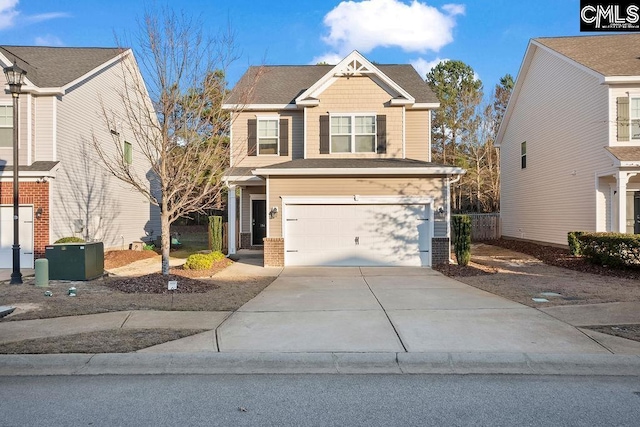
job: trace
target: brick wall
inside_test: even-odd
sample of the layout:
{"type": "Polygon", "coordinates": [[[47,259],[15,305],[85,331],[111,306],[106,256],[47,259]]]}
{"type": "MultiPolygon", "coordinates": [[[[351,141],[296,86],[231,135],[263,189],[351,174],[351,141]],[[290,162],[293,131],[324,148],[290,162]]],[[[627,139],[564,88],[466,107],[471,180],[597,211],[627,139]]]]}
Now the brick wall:
{"type": "Polygon", "coordinates": [[[450,239],[445,237],[441,237],[437,238],[432,238],[432,265],[445,264],[449,264],[450,254],[450,239]]]}
{"type": "Polygon", "coordinates": [[[264,238],[264,267],[284,267],[284,238],[264,238]]]}
{"type": "Polygon", "coordinates": [[[251,245],[251,233],[240,233],[240,244],[239,249],[250,249],[251,245]]]}
{"type": "MultiPolygon", "coordinates": [[[[34,259],[45,257],[45,246],[50,243],[49,238],[49,183],[25,182],[20,182],[19,187],[19,205],[33,205],[34,223],[34,259]],[[39,208],[42,208],[42,214],[40,218],[36,218],[36,213],[39,208]]],[[[0,182],[0,205],[13,205],[13,185],[11,181],[0,182]]]]}
{"type": "Polygon", "coordinates": [[[252,237],[251,233],[240,233],[240,245],[238,249],[263,250],[263,246],[257,246],[252,244],[252,237]]]}

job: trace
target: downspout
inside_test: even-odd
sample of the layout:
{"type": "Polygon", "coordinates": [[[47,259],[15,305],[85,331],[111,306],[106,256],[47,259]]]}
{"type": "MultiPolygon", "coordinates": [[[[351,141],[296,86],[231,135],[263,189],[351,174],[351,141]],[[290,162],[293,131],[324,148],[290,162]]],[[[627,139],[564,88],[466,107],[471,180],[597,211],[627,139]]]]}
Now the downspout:
{"type": "MultiPolygon", "coordinates": [[[[451,184],[454,184],[460,181],[462,175],[458,175],[455,179],[451,180],[449,177],[445,178],[446,192],[447,201],[446,206],[446,236],[449,240],[449,244],[451,244],[451,224],[450,220],[451,216],[451,206],[450,202],[451,200],[451,184]]],[[[449,262],[454,262],[451,258],[449,262]]]]}
{"type": "MultiPolygon", "coordinates": [[[[305,159],[307,158],[307,108],[306,105],[303,109],[303,154],[302,158],[305,159]]],[[[293,143],[292,145],[292,160],[293,158],[293,143]]]]}

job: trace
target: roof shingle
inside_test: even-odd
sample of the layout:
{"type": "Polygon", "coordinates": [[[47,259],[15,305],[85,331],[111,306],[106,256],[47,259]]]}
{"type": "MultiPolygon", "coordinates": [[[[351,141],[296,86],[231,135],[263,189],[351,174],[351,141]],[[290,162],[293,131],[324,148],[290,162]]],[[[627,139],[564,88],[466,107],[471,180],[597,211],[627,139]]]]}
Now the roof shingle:
{"type": "MultiPolygon", "coordinates": [[[[251,66],[235,86],[227,103],[232,104],[289,104],[294,103],[296,98],[332,69],[334,65],[316,65],[296,66],[281,65],[283,66],[251,66]]],[[[426,83],[412,66],[407,64],[396,65],[390,64],[376,64],[377,68],[415,98],[415,103],[435,103],[439,102],[437,98],[426,83]]]]}
{"type": "Polygon", "coordinates": [[[16,64],[27,71],[27,78],[35,85],[42,88],[59,87],[64,86],[124,52],[127,49],[117,48],[96,48],[17,46],[0,45],[0,53],[10,61],[16,60],[16,64]]]}
{"type": "Polygon", "coordinates": [[[640,161],[640,147],[636,146],[627,146],[625,147],[605,147],[609,152],[620,161],[627,161],[629,162],[640,161]]]}
{"type": "Polygon", "coordinates": [[[559,53],[604,76],[640,76],[640,33],[628,33],[625,34],[545,38],[538,38],[533,40],[559,53]]]}

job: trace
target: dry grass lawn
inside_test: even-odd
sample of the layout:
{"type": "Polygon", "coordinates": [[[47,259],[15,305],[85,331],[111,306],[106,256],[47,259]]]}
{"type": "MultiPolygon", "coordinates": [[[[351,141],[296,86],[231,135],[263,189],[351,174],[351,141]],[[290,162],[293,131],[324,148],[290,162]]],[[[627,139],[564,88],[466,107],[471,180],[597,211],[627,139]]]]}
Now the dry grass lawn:
{"type": "Polygon", "coordinates": [[[175,340],[206,331],[204,330],[182,330],[160,329],[118,329],[39,339],[34,339],[0,344],[0,354],[48,354],[71,353],[123,353],[132,352],[169,341],[175,340]]]}

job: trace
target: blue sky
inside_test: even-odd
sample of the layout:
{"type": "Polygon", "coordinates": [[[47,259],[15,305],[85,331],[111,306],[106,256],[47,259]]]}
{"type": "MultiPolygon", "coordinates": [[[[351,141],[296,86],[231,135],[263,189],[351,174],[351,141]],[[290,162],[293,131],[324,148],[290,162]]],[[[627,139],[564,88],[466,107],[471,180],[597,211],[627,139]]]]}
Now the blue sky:
{"type": "MultiPolygon", "coordinates": [[[[265,1],[261,0],[170,0],[158,2],[200,17],[213,33],[229,22],[236,35],[236,44],[242,56],[228,71],[228,79],[233,85],[250,64],[309,64],[324,59],[331,61],[357,49],[370,60],[381,63],[412,63],[423,76],[431,65],[442,59],[459,59],[472,66],[483,82],[487,93],[506,72],[516,76],[529,39],[537,37],[579,35],[579,0],[537,0],[533,2],[494,0],[443,1],[433,0],[366,0],[362,1],[296,0],[265,1]]],[[[115,33],[120,37],[135,34],[145,7],[154,3],[132,0],[0,0],[0,44],[67,46],[115,46],[115,33]]]]}

